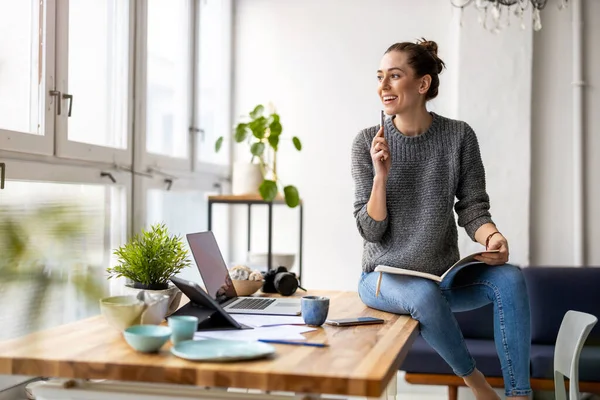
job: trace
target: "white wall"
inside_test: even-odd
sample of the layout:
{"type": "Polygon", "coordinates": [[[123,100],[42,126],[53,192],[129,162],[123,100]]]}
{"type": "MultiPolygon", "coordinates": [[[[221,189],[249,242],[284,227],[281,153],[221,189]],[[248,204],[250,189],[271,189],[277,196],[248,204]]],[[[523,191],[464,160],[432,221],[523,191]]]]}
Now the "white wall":
{"type": "MultiPolygon", "coordinates": [[[[543,14],[543,29],[534,35],[532,107],[532,168],[531,253],[532,265],[570,265],[574,262],[573,223],[573,162],[572,129],[572,42],[571,9],[560,11],[555,6],[547,6],[543,14]]],[[[597,156],[597,151],[600,147],[600,114],[600,78],[597,73],[600,69],[600,48],[597,43],[600,38],[600,2],[593,0],[583,0],[584,20],[584,78],[586,82],[584,103],[585,165],[587,195],[586,199],[587,241],[587,264],[600,266],[600,227],[598,223],[600,219],[600,160],[597,156]]]]}
{"type": "MultiPolygon", "coordinates": [[[[500,227],[511,238],[512,262],[524,264],[528,262],[529,178],[529,161],[530,119],[528,82],[531,66],[531,32],[511,29],[495,37],[478,26],[476,13],[464,13],[462,29],[458,27],[457,11],[445,0],[418,2],[407,0],[353,1],[237,0],[235,21],[234,84],[235,115],[246,113],[257,103],[272,101],[280,112],[285,136],[299,135],[305,148],[297,154],[288,143],[281,146],[280,175],[285,181],[297,185],[305,202],[304,284],[310,288],[355,289],[360,267],[361,243],[352,214],[353,184],[350,174],[350,143],[359,130],[378,122],[375,72],[382,54],[389,45],[397,41],[412,40],[423,36],[439,43],[441,57],[448,62],[448,70],[441,75],[440,96],[429,107],[444,115],[466,119],[478,133],[486,166],[494,216],[500,227]],[[512,80],[522,86],[506,85],[512,80]]],[[[296,211],[277,207],[274,246],[276,251],[297,251],[296,211]]],[[[253,213],[253,250],[266,250],[266,224],[263,211],[253,213]]],[[[243,260],[245,247],[245,210],[240,210],[235,219],[238,228],[233,242],[234,260],[243,260]]],[[[463,251],[467,251],[463,235],[461,239],[463,251]]]]}
{"type": "MultiPolygon", "coordinates": [[[[467,121],[477,133],[486,170],[486,177],[490,199],[492,216],[499,229],[508,238],[510,250],[510,262],[521,265],[529,265],[529,221],[531,110],[532,31],[529,16],[525,20],[527,29],[521,29],[516,19],[497,34],[484,29],[478,22],[478,13],[473,6],[464,10],[462,26],[459,30],[458,65],[452,66],[458,69],[457,96],[458,118],[467,121]]],[[[475,251],[480,247],[463,234],[460,240],[461,248],[475,251]]]]}

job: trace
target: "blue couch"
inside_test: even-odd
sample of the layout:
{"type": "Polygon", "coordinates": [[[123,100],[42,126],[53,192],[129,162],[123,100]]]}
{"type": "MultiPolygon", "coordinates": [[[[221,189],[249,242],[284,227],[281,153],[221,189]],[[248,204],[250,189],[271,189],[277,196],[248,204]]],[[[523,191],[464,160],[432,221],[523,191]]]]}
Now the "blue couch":
{"type": "MultiPolygon", "coordinates": [[[[600,318],[600,268],[592,267],[581,268],[565,267],[528,267],[523,269],[530,299],[531,313],[531,351],[530,364],[533,390],[554,390],[553,371],[554,344],[564,315],[569,309],[590,313],[600,318]]],[[[493,339],[493,325],[492,306],[489,305],[479,309],[455,314],[463,333],[468,347],[476,362],[478,367],[494,387],[504,387],[500,365],[493,339]]],[[[406,371],[406,381],[417,384],[445,385],[449,387],[449,399],[457,399],[457,386],[464,386],[462,379],[455,376],[451,369],[435,351],[419,336],[415,341],[400,369],[406,371]]],[[[582,392],[600,393],[600,323],[593,328],[582,351],[580,361],[580,388],[582,392]]]]}

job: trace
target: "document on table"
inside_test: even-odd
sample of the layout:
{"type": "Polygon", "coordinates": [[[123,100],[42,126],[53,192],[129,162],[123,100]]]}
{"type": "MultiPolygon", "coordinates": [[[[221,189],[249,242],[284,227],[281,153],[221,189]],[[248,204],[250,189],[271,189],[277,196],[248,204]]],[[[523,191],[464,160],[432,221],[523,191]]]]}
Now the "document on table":
{"type": "Polygon", "coordinates": [[[302,334],[316,329],[304,326],[281,325],[283,326],[261,327],[253,329],[231,330],[221,330],[197,331],[194,336],[194,340],[200,340],[210,338],[229,340],[235,340],[256,341],[261,339],[282,340],[307,340],[302,334]]]}
{"type": "Polygon", "coordinates": [[[303,318],[300,316],[287,316],[265,315],[236,314],[235,314],[230,315],[238,322],[244,325],[251,327],[262,327],[282,325],[305,325],[303,318]]]}

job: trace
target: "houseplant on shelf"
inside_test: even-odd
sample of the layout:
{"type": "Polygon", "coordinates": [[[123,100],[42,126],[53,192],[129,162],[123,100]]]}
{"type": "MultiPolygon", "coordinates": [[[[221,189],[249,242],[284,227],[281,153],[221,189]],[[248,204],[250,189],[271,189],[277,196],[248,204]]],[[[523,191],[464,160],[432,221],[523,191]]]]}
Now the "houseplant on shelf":
{"type": "MultiPolygon", "coordinates": [[[[290,207],[296,207],[300,200],[297,188],[292,185],[284,185],[277,174],[277,153],[279,149],[283,128],[280,121],[280,115],[272,108],[266,115],[264,105],[257,105],[249,114],[249,122],[239,122],[235,128],[234,137],[235,142],[239,143],[246,142],[251,154],[250,162],[235,162],[233,170],[233,194],[253,194],[258,192],[265,201],[273,201],[282,188],[286,204],[290,207]]],[[[291,140],[296,150],[300,151],[302,147],[300,139],[294,135],[291,140]]],[[[215,144],[215,151],[220,151],[224,138],[219,136],[215,144]]]]}
{"type": "Polygon", "coordinates": [[[165,294],[170,297],[167,316],[178,309],[181,293],[174,285],[169,283],[169,279],[191,264],[188,256],[188,252],[179,236],[169,234],[167,227],[163,224],[153,224],[149,230],[143,230],[126,244],[116,249],[114,253],[118,259],[118,265],[107,269],[110,278],[125,277],[130,282],[126,284],[126,292],[136,294],[142,290],[165,294]]]}

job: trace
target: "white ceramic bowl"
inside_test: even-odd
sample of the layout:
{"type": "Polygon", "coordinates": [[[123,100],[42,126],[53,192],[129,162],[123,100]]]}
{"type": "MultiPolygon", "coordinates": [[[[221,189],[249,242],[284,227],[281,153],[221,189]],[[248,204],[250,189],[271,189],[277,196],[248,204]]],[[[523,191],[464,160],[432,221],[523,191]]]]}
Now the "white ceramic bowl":
{"type": "MultiPolygon", "coordinates": [[[[276,268],[280,266],[286,267],[288,271],[291,271],[294,264],[296,255],[288,253],[272,253],[271,256],[272,264],[272,268],[276,268]]],[[[250,252],[248,255],[248,262],[253,266],[259,267],[263,267],[266,272],[268,262],[267,259],[267,253],[250,252]]]]}
{"type": "Polygon", "coordinates": [[[121,331],[133,325],[139,324],[140,322],[141,315],[145,307],[144,302],[140,300],[135,296],[113,296],[111,297],[100,299],[100,307],[101,313],[110,325],[121,331]]]}

